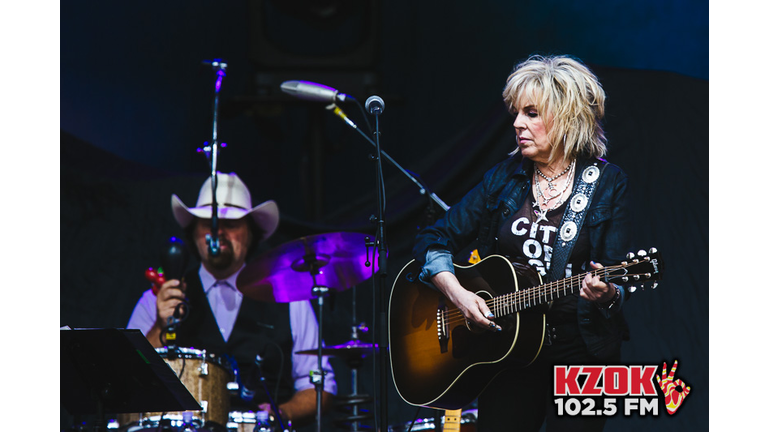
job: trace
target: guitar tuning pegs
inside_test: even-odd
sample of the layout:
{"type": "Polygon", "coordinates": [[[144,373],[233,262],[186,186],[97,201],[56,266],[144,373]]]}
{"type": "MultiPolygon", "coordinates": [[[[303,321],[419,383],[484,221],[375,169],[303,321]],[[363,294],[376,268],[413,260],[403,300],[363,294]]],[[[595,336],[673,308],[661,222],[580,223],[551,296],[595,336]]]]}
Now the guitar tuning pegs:
{"type": "Polygon", "coordinates": [[[626,257],[627,257],[628,260],[632,260],[635,256],[635,254],[631,252],[629,252],[626,257]]]}
{"type": "Polygon", "coordinates": [[[634,276],[633,274],[633,279],[636,281],[640,280],[640,275],[635,274],[634,276]]]}
{"type": "Polygon", "coordinates": [[[629,280],[630,279],[626,276],[624,276],[620,279],[624,282],[628,282],[629,280]]]}
{"type": "Polygon", "coordinates": [[[655,290],[658,286],[659,285],[658,281],[655,281],[651,288],[655,290]]]}
{"type": "Polygon", "coordinates": [[[641,249],[641,250],[637,251],[639,252],[637,253],[639,257],[645,257],[647,255],[646,251],[641,249]]]}
{"type": "Polygon", "coordinates": [[[638,289],[634,286],[630,286],[629,289],[630,293],[633,293],[638,289]]]}
{"type": "Polygon", "coordinates": [[[651,254],[655,254],[659,251],[654,247],[653,247],[649,249],[649,251],[651,254]]]}

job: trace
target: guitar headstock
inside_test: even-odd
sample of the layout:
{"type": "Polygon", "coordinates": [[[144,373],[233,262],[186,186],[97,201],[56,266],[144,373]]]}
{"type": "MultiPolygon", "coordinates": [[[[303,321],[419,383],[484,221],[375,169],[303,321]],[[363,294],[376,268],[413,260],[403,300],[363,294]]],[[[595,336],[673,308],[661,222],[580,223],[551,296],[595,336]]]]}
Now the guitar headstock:
{"type": "MultiPolygon", "coordinates": [[[[605,280],[622,285],[639,282],[644,290],[646,282],[653,281],[651,288],[654,289],[658,286],[658,282],[662,277],[664,266],[660,253],[656,248],[652,248],[647,252],[644,250],[640,250],[635,254],[631,252],[627,254],[627,260],[622,262],[621,265],[611,267],[606,275],[605,280]]],[[[629,292],[635,292],[638,288],[634,285],[629,287],[629,292]]]]}

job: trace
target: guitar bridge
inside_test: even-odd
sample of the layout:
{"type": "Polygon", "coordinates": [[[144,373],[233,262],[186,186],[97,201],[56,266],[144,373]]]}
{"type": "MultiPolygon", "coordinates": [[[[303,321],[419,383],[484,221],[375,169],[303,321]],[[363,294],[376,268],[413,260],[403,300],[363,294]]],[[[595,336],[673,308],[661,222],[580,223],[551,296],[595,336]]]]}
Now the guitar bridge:
{"type": "Polygon", "coordinates": [[[450,325],[447,319],[447,306],[442,298],[437,309],[437,314],[436,325],[438,341],[440,345],[442,354],[448,351],[448,343],[450,336],[450,325]]]}

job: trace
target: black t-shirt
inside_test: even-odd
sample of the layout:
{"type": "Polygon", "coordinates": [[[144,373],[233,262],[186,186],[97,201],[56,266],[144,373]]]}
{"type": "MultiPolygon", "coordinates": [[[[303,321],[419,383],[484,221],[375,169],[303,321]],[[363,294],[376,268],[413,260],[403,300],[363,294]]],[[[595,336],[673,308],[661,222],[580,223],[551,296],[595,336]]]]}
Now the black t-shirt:
{"type": "MultiPolygon", "coordinates": [[[[558,207],[547,211],[545,219],[541,219],[534,213],[533,204],[533,196],[531,192],[523,206],[509,219],[501,226],[498,235],[499,252],[515,262],[527,264],[537,270],[544,277],[549,269],[554,245],[561,220],[567,206],[567,201],[558,207]]],[[[587,263],[589,259],[589,238],[587,225],[582,225],[578,238],[565,269],[565,278],[586,271],[587,263]]],[[[555,324],[575,322],[577,305],[578,291],[574,293],[554,300],[547,314],[549,323],[555,324]]]]}

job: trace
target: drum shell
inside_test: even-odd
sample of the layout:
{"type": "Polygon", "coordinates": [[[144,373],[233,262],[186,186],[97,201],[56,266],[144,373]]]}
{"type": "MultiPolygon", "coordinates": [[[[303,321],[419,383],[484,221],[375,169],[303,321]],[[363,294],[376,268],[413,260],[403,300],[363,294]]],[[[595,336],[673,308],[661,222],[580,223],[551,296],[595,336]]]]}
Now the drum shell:
{"type": "MultiPolygon", "coordinates": [[[[191,411],[195,423],[202,424],[209,422],[214,422],[222,426],[226,426],[229,415],[230,399],[226,384],[233,378],[228,364],[221,359],[202,351],[190,348],[178,348],[176,355],[169,356],[166,348],[160,348],[156,351],[174,371],[182,383],[203,409],[202,411],[191,411]]],[[[182,412],[154,412],[121,414],[116,417],[120,426],[138,423],[153,425],[163,416],[173,418],[182,417],[182,412]]]]}

